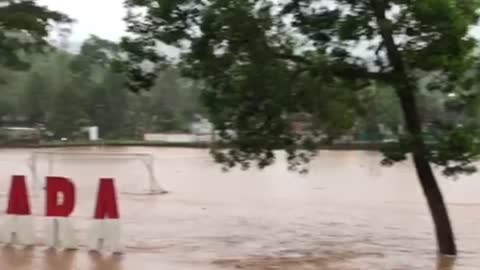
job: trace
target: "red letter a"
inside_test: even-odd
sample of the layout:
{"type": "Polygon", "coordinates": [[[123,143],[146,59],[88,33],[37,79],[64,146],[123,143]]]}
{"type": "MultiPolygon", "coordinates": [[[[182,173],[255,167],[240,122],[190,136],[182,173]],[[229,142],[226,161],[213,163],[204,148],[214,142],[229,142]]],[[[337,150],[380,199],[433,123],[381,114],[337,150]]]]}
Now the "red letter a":
{"type": "Polygon", "coordinates": [[[25,176],[13,176],[12,179],[10,190],[7,210],[7,214],[14,215],[30,215],[31,213],[26,186],[25,180],[25,176]]]}
{"type": "Polygon", "coordinates": [[[46,196],[46,216],[51,217],[68,217],[73,211],[75,204],[75,189],[73,183],[69,179],[62,177],[47,177],[46,196]],[[58,201],[58,195],[60,192],[63,196],[63,202],[60,204],[58,201]]]}
{"type": "Polygon", "coordinates": [[[94,217],[96,219],[103,219],[107,218],[112,219],[118,219],[119,217],[116,195],[113,179],[109,179],[103,178],[105,179],[100,179],[100,182],[97,196],[96,207],[94,217]]]}

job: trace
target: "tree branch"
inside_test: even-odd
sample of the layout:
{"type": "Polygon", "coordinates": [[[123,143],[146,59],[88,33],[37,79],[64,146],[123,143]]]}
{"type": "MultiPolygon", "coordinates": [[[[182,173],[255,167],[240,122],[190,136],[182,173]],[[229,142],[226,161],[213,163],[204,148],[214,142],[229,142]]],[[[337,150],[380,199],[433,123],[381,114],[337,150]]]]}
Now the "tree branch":
{"type": "Polygon", "coordinates": [[[274,56],[280,59],[286,60],[290,60],[297,63],[300,63],[309,65],[313,65],[314,63],[314,62],[302,56],[290,54],[282,53],[277,53],[279,52],[275,53],[274,52],[274,56]]]}
{"type": "MultiPolygon", "coordinates": [[[[388,81],[390,73],[380,72],[369,72],[366,68],[353,64],[341,63],[335,62],[327,63],[325,68],[335,77],[338,77],[346,79],[358,79],[377,80],[388,81]]],[[[309,67],[313,68],[315,66],[315,62],[308,59],[303,56],[283,53],[274,53],[275,57],[282,60],[289,60],[295,62],[295,63],[304,65],[301,71],[306,71],[309,67]]]]}

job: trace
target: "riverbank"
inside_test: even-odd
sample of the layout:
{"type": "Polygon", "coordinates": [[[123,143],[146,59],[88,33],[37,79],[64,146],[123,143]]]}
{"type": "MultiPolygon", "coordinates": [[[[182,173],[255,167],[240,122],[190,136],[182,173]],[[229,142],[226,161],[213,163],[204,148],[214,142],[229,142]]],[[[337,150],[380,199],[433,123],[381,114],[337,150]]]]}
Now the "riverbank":
{"type": "MultiPolygon", "coordinates": [[[[0,144],[0,148],[8,149],[15,148],[52,148],[97,147],[119,147],[123,146],[128,147],[138,146],[145,147],[158,147],[181,148],[210,148],[212,144],[204,142],[164,142],[150,141],[128,140],[106,140],[104,141],[74,141],[68,142],[58,141],[35,143],[16,143],[0,144]]],[[[385,143],[369,142],[356,142],[352,143],[342,143],[319,145],[318,150],[349,150],[372,151],[379,151],[386,145],[385,143]]]]}

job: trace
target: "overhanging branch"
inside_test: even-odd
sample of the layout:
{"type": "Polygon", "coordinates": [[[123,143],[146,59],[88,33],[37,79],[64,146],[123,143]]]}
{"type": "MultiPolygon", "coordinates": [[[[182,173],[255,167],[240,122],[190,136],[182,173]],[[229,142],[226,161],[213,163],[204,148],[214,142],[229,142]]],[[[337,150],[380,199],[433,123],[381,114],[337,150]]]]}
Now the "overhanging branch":
{"type": "MultiPolygon", "coordinates": [[[[328,63],[324,63],[325,69],[335,77],[338,77],[344,79],[358,79],[375,80],[388,81],[390,73],[386,72],[370,72],[364,67],[358,65],[335,61],[328,63]]],[[[303,56],[283,53],[274,53],[275,57],[282,60],[289,60],[301,65],[303,65],[302,70],[304,71],[314,67],[317,63],[303,56]]]]}
{"type": "Polygon", "coordinates": [[[275,57],[285,60],[290,60],[297,63],[300,63],[308,65],[313,65],[314,63],[314,62],[302,56],[290,54],[280,53],[274,53],[275,57]]]}

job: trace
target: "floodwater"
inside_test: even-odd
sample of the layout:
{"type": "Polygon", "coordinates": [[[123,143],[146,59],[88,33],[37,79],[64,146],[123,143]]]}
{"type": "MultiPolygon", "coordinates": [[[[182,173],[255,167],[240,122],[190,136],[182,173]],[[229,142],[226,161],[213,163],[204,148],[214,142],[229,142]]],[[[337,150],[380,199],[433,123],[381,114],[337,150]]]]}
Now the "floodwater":
{"type": "MultiPolygon", "coordinates": [[[[214,164],[206,150],[158,148],[84,148],[63,151],[67,154],[57,156],[49,163],[46,158],[37,157],[37,176],[41,177],[50,174],[72,177],[77,189],[77,204],[72,219],[81,241],[91,224],[96,187],[100,177],[115,177],[118,191],[125,251],[124,255],[90,254],[84,244],[75,252],[49,250],[44,243],[43,193],[32,199],[35,217],[36,245],[30,248],[0,246],[0,269],[17,270],[158,270],[211,270],[224,269],[271,270],[275,269],[296,270],[318,269],[333,270],[404,270],[467,270],[480,269],[480,183],[478,175],[453,180],[438,176],[447,202],[457,239],[459,255],[456,259],[437,259],[435,242],[430,216],[410,163],[401,163],[392,168],[379,167],[380,155],[376,153],[356,151],[321,151],[310,167],[310,174],[302,176],[287,171],[283,159],[264,171],[232,171],[224,174],[218,165],[214,164]],[[139,158],[127,158],[127,153],[148,153],[154,157],[154,167],[157,181],[171,193],[159,196],[145,195],[149,188],[148,171],[139,158]],[[94,155],[71,155],[76,151],[95,153],[123,153],[117,157],[94,155]]],[[[5,209],[10,176],[14,174],[25,174],[32,181],[27,161],[33,150],[0,150],[0,208],[5,209]]]]}

